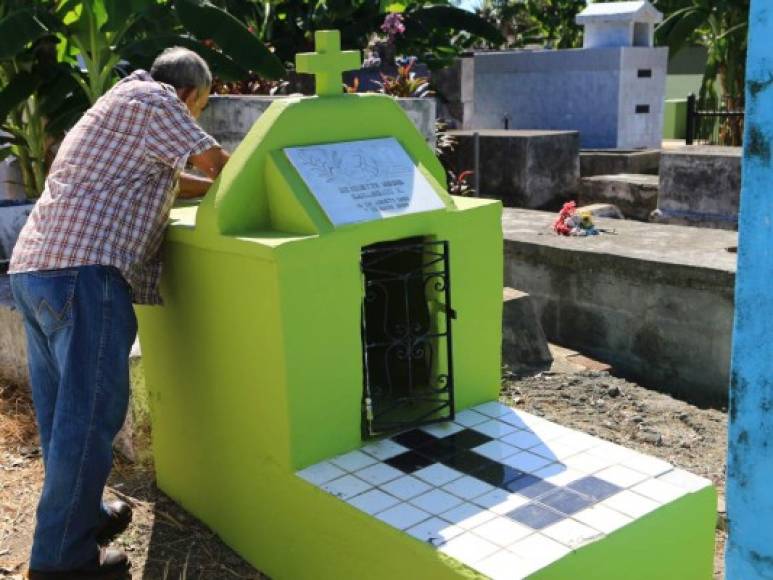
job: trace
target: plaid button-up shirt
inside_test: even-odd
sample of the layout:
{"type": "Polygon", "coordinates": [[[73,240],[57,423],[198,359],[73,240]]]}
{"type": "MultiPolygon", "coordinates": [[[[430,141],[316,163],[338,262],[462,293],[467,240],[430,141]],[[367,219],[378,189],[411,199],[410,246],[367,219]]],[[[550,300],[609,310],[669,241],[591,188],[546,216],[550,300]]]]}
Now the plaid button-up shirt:
{"type": "Polygon", "coordinates": [[[134,302],[144,304],[160,304],[161,300],[158,289],[161,270],[160,249],[170,210],[176,197],[178,177],[189,158],[219,144],[199,127],[171,86],[155,82],[146,71],[138,70],[117,84],[91,107],[64,139],[48,175],[45,188],[22,231],[13,252],[9,272],[14,273],[98,264],[117,267],[132,288],[134,302]]]}

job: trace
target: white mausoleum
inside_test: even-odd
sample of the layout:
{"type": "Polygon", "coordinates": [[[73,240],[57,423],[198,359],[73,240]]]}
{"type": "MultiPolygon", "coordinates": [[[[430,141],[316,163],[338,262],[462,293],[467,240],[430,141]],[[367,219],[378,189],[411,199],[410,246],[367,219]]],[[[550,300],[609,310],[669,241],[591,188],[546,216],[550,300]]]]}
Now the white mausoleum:
{"type": "Polygon", "coordinates": [[[668,48],[653,46],[654,27],[662,20],[662,14],[646,0],[627,2],[592,3],[576,17],[584,29],[583,48],[560,50],[524,50],[501,52],[477,53],[463,62],[461,98],[464,106],[463,127],[467,129],[579,130],[582,148],[615,148],[619,149],[660,148],[662,140],[668,48]]]}

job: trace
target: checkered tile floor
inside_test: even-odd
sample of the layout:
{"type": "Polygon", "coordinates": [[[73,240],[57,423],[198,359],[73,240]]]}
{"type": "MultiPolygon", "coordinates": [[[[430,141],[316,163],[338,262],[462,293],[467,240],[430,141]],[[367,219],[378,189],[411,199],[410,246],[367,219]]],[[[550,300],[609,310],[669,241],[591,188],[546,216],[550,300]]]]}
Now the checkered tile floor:
{"type": "Polygon", "coordinates": [[[709,481],[674,467],[665,461],[644,455],[492,401],[457,414],[455,420],[411,430],[304,469],[296,475],[357,508],[433,546],[469,566],[497,580],[523,578],[585,544],[590,543],[673,500],[711,485],[709,481]]]}

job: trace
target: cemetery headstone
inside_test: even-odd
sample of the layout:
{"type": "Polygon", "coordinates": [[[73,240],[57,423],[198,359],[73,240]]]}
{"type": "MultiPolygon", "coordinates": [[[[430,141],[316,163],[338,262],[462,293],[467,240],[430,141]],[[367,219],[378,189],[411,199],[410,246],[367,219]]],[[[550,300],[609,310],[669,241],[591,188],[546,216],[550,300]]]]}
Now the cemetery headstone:
{"type": "Polygon", "coordinates": [[[263,572],[276,579],[534,577],[619,579],[623,573],[638,578],[664,576],[667,570],[685,579],[704,578],[711,571],[715,495],[708,482],[655,460],[499,404],[502,292],[501,204],[490,200],[452,197],[445,191],[444,171],[427,144],[392,99],[383,95],[341,94],[333,89],[343,69],[360,64],[341,50],[337,31],[316,32],[317,54],[298,56],[299,68],[318,75],[318,95],[277,101],[254,125],[200,205],[175,209],[166,244],[163,308],[141,307],[139,317],[153,422],[153,446],[158,485],[263,572]],[[354,191],[373,196],[374,209],[363,208],[354,191]],[[385,196],[398,201],[387,209],[385,196]]]}

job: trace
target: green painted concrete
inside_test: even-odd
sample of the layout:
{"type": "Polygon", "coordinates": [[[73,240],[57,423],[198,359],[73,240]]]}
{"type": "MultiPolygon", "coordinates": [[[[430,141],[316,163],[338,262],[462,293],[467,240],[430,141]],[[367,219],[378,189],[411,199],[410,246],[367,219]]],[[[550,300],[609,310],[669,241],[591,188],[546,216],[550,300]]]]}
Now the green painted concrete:
{"type": "Polygon", "coordinates": [[[672,580],[710,580],[713,576],[714,529],[716,521],[716,493],[712,486],[695,493],[689,494],[642,517],[596,542],[584,546],[529,577],[534,580],[567,580],[574,579],[613,580],[672,580]]]}
{"type": "Polygon", "coordinates": [[[687,99],[666,99],[664,107],[664,128],[663,135],[664,139],[686,139],[686,133],[687,99]]]}
{"type": "MultiPolygon", "coordinates": [[[[449,241],[453,305],[459,316],[454,322],[455,388],[457,410],[498,398],[500,379],[502,268],[501,204],[488,200],[448,197],[443,169],[416,129],[392,99],[379,95],[339,95],[326,97],[292,98],[274,103],[252,128],[201,205],[175,209],[164,250],[163,308],[138,307],[143,359],[153,427],[153,450],[159,487],[209,526],[248,561],[277,580],[417,578],[424,580],[483,577],[452,559],[306,483],[294,471],[360,446],[363,371],[360,338],[360,307],[363,296],[359,260],[362,247],[382,241],[418,236],[449,241]],[[282,152],[283,147],[394,136],[444,199],[446,209],[334,228],[282,152]]],[[[694,524],[685,523],[669,531],[656,526],[654,536],[680,533],[694,524]]],[[[659,511],[652,518],[672,525],[659,511]]]]}

